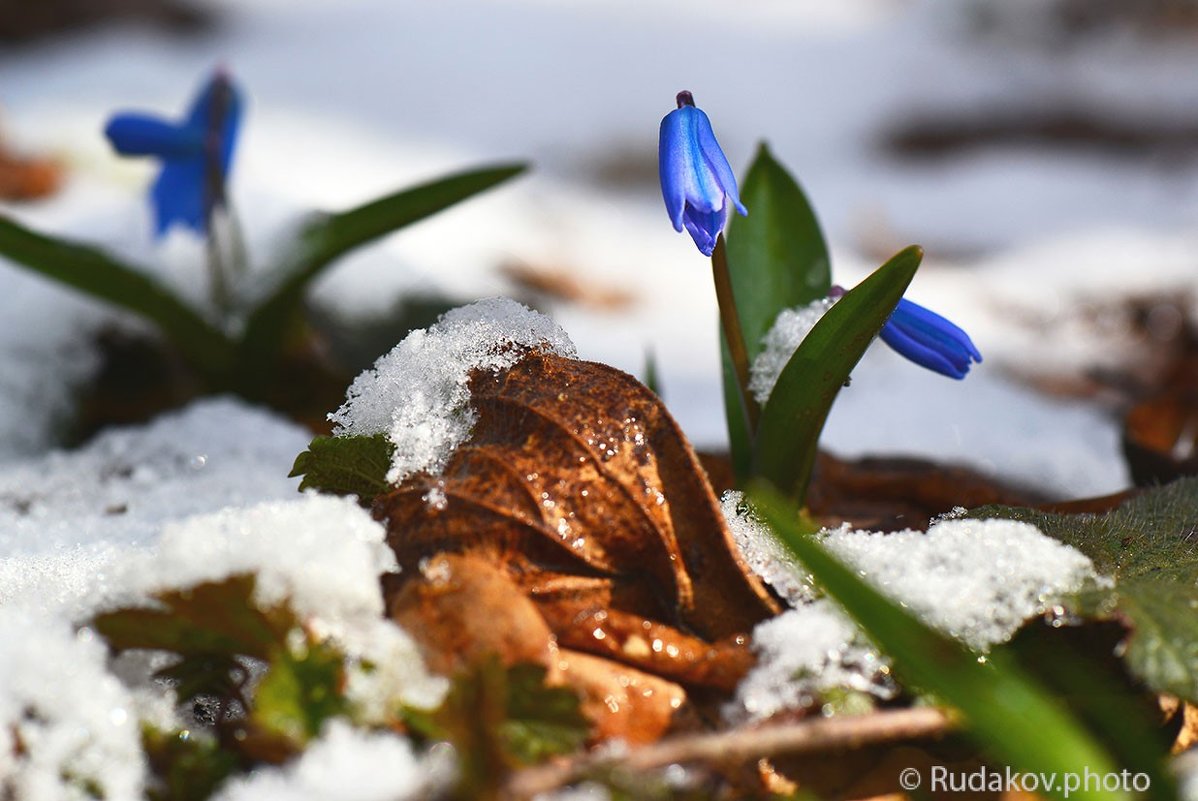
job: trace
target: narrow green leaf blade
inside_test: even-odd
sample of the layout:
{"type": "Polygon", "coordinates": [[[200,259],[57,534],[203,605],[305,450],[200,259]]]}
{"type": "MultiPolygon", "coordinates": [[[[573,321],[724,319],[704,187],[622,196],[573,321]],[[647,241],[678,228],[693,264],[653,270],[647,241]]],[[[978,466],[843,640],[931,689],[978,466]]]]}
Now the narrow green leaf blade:
{"type": "Polygon", "coordinates": [[[434,214],[514,177],[526,169],[524,164],[511,164],[458,173],[388,195],[344,212],[316,217],[301,232],[297,249],[288,255],[289,259],[276,268],[274,285],[269,295],[249,316],[243,336],[251,364],[261,364],[278,352],[287,329],[302,302],[306,288],[330,264],[350,251],[434,214]]]}
{"type": "Polygon", "coordinates": [[[386,480],[394,447],[383,433],[369,436],[363,435],[329,437],[321,436],[314,438],[307,450],[297,456],[289,477],[303,476],[298,490],[312,489],[338,495],[355,495],[364,502],[368,502],[389,489],[386,480]]]}
{"type": "Polygon", "coordinates": [[[830,260],[826,244],[813,210],[800,186],[762,143],[741,187],[741,198],[750,213],[744,217],[734,214],[727,232],[727,256],[737,307],[750,360],[760,352],[762,339],[783,309],[804,305],[827,295],[831,285],[830,260]]]}
{"type": "Polygon", "coordinates": [[[4,216],[0,216],[0,255],[41,275],[137,314],[152,323],[182,351],[195,366],[211,378],[221,375],[231,364],[233,351],[231,342],[187,304],[151,277],[97,248],[37,233],[4,216]]]}
{"type": "Polygon", "coordinates": [[[766,478],[802,506],[816,457],[820,435],[831,407],[850,374],[898,303],[921,263],[923,252],[918,246],[911,246],[901,251],[840,299],[813,328],[784,368],[762,412],[754,443],[754,474],[766,478]]]}
{"type": "Polygon", "coordinates": [[[1057,798],[1090,799],[1131,798],[1128,792],[1106,792],[1085,786],[1067,794],[1060,784],[1066,774],[1079,774],[1084,769],[1099,775],[1117,772],[1113,760],[1076,719],[1058,702],[1003,654],[995,653],[984,665],[962,645],[932,629],[887,598],[828,553],[812,536],[799,531],[793,507],[774,490],[760,483],[750,490],[754,506],[772,531],[811,572],[819,584],[852,616],[875,643],[895,660],[895,666],[904,679],[936,695],[961,711],[974,738],[1016,771],[1058,776],[1058,786],[1047,794],[1057,798]]]}

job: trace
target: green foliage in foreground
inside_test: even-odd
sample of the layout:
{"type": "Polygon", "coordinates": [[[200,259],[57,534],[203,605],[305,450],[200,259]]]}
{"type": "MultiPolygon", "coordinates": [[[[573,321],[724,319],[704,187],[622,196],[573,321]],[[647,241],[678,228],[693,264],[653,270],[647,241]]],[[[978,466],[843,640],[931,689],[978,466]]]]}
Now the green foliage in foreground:
{"type": "Polygon", "coordinates": [[[1132,670],[1153,689],[1198,702],[1198,479],[1188,478],[1144,493],[1106,514],[1055,514],[1026,509],[993,506],[976,509],[969,514],[977,518],[1001,518],[1031,523],[1047,535],[1083,551],[1092,560],[1097,572],[1114,580],[1112,585],[1093,585],[1062,601],[1067,611],[1080,617],[1123,621],[1131,628],[1125,658],[1132,670]]]}
{"type": "MultiPolygon", "coordinates": [[[[925,625],[898,604],[890,600],[827,552],[813,535],[800,529],[792,506],[774,490],[761,484],[750,492],[755,508],[779,538],[813,575],[820,586],[848,612],[879,647],[893,659],[900,678],[960,710],[970,734],[994,756],[1021,773],[1064,775],[1087,769],[1096,774],[1117,773],[1116,763],[1101,741],[1055,697],[1005,653],[995,651],[984,663],[962,645],[925,625]]],[[[1067,796],[1061,786],[1048,794],[1056,798],[1130,799],[1130,793],[1097,791],[1084,787],[1067,796]]],[[[1163,771],[1154,771],[1160,783],[1153,787],[1155,797],[1169,797],[1174,794],[1163,771]]]]}

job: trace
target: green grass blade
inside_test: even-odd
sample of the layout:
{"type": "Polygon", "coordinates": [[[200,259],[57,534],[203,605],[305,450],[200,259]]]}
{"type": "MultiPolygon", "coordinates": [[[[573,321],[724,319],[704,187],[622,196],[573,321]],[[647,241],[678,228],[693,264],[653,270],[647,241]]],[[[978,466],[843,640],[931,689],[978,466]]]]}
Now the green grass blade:
{"type": "Polygon", "coordinates": [[[762,413],[754,444],[754,473],[787,492],[798,505],[802,505],[815,461],[820,435],[833,402],[854,368],[898,303],[919,266],[923,253],[919,247],[911,246],[901,251],[838,301],[813,328],[784,368],[762,413]]]}
{"type": "Polygon", "coordinates": [[[277,268],[275,283],[269,295],[249,316],[243,338],[252,370],[274,361],[281,348],[286,332],[303,301],[305,290],[331,263],[357,248],[434,214],[520,174],[527,168],[523,164],[512,164],[458,173],[392,194],[340,213],[318,216],[301,231],[297,248],[289,254],[289,260],[277,268]]]}
{"type": "Polygon", "coordinates": [[[799,530],[793,507],[773,489],[759,483],[751,489],[752,502],[766,524],[881,649],[893,659],[900,677],[954,706],[963,714],[972,737],[1016,772],[1056,776],[1056,791],[1044,794],[1057,798],[1088,799],[1131,798],[1131,793],[1094,791],[1093,787],[1076,789],[1066,796],[1061,785],[1066,774],[1081,774],[1084,769],[1101,776],[1117,770],[1108,754],[1065,708],[1002,653],[996,653],[983,665],[966,647],[930,628],[883,595],[828,553],[814,537],[799,530]]]}
{"type": "Polygon", "coordinates": [[[0,255],[38,274],[135,313],[155,325],[201,372],[214,379],[222,375],[232,362],[233,347],[230,341],[190,306],[150,276],[114,258],[98,248],[44,235],[33,231],[4,216],[0,216],[0,255]]]}

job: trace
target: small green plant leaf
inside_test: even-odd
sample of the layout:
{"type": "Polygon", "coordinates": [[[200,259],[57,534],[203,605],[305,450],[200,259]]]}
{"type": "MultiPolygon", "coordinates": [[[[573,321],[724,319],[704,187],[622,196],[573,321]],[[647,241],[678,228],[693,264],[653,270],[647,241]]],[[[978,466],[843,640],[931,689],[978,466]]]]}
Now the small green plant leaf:
{"type": "MultiPolygon", "coordinates": [[[[963,714],[970,734],[994,756],[1021,773],[1054,774],[1059,777],[1080,772],[1083,767],[1098,775],[1117,773],[1111,757],[1064,706],[1002,653],[993,653],[984,665],[966,647],[929,627],[885,596],[826,551],[815,537],[800,530],[793,505],[766,484],[756,484],[749,493],[756,510],[781,542],[801,561],[831,598],[835,599],[878,646],[894,660],[899,677],[954,706],[963,714]]],[[[1083,787],[1068,794],[1059,783],[1046,794],[1057,798],[1130,799],[1131,793],[1083,787]]]]}
{"type": "Polygon", "coordinates": [[[546,670],[542,666],[531,664],[514,665],[508,672],[507,720],[502,724],[501,731],[509,752],[519,764],[535,764],[549,757],[574,752],[584,744],[590,725],[581,712],[578,694],[568,687],[553,687],[545,685],[546,670]]]}
{"type": "Polygon", "coordinates": [[[344,212],[316,215],[301,231],[296,245],[272,272],[272,287],[264,299],[249,315],[243,335],[245,370],[256,371],[269,367],[281,349],[287,333],[302,305],[306,289],[331,263],[357,248],[430,216],[514,177],[525,170],[525,164],[512,164],[458,173],[385,196],[344,212]]]}
{"type": "Polygon", "coordinates": [[[151,801],[206,801],[226,779],[238,769],[239,758],[232,752],[221,748],[216,740],[185,731],[168,732],[146,725],[142,731],[142,745],[150,770],[151,778],[146,789],[147,798],[151,801]]]}
{"type": "Polygon", "coordinates": [[[356,495],[364,504],[390,489],[385,478],[390,468],[394,447],[384,434],[327,437],[317,436],[311,443],[308,450],[298,455],[289,476],[303,476],[298,490],[312,489],[338,495],[356,495]]]}
{"type": "Polygon", "coordinates": [[[818,449],[819,438],[833,403],[855,367],[902,297],[920,264],[923,253],[916,245],[901,251],[841,298],[820,320],[803,341],[783,370],[763,410],[754,441],[753,472],[786,492],[799,507],[803,503],[818,449]]]}
{"type": "Polygon", "coordinates": [[[568,688],[544,686],[545,669],[540,665],[522,664],[505,668],[496,655],[491,655],[456,675],[441,707],[431,713],[411,709],[404,715],[409,727],[428,738],[446,740],[453,744],[460,758],[457,799],[497,798],[503,781],[513,769],[539,762],[550,756],[573,752],[586,740],[590,723],[581,715],[578,695],[568,688]]]}
{"type": "Polygon", "coordinates": [[[807,304],[828,294],[831,285],[830,258],[817,218],[802,189],[790,174],[772,155],[763,142],[741,186],[741,198],[750,212],[747,216],[732,215],[727,234],[727,256],[737,307],[750,360],[760,352],[762,339],[783,309],[807,304]]]}
{"type": "Polygon", "coordinates": [[[206,582],[190,588],[159,593],[155,598],[161,608],[126,608],[98,615],[91,624],[114,650],[143,649],[163,650],[185,657],[211,658],[240,655],[266,660],[276,643],[284,641],[288,632],[298,624],[297,618],[285,607],[262,612],[254,605],[253,596],[256,579],[252,574],[240,574],[218,582],[206,582]]]}
{"type": "MultiPolygon", "coordinates": [[[[828,294],[831,284],[829,253],[815,213],[798,183],[762,143],[740,188],[742,200],[751,213],[745,217],[733,215],[727,234],[727,259],[735,300],[750,364],[762,349],[761,341],[783,309],[805,305],[828,294]]],[[[752,437],[748,431],[735,376],[725,344],[722,349],[725,378],[725,406],[733,464],[740,481],[749,476],[752,437]]]]}
{"type": "Polygon", "coordinates": [[[210,380],[217,382],[233,364],[234,344],[186,303],[150,276],[96,248],[37,233],[4,216],[0,216],[0,255],[43,276],[130,311],[154,324],[210,380]]]}
{"type": "Polygon", "coordinates": [[[292,743],[303,744],[318,736],[323,725],[328,719],[349,714],[350,704],[342,691],[345,681],[344,654],[326,642],[305,643],[300,648],[281,646],[272,651],[268,669],[255,689],[251,722],[270,735],[284,738],[292,743]]]}
{"type": "Polygon", "coordinates": [[[970,517],[1013,519],[1033,524],[1047,535],[1082,551],[1093,561],[1097,573],[1113,578],[1114,587],[1092,586],[1063,602],[1069,612],[1087,618],[1123,620],[1131,629],[1125,658],[1132,671],[1152,688],[1198,702],[1198,522],[1198,478],[1184,478],[1163,487],[1148,490],[1106,514],[1056,514],[1011,507],[983,507],[970,511],[970,517]]]}

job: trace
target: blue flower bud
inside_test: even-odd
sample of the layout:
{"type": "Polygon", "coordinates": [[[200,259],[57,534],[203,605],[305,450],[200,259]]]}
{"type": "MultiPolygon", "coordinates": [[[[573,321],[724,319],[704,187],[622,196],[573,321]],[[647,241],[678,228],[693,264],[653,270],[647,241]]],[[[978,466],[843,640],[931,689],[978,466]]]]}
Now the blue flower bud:
{"type": "Polygon", "coordinates": [[[964,331],[946,319],[923,307],[905,299],[900,300],[891,316],[880,332],[881,339],[894,350],[906,358],[928,369],[958,380],[964,378],[974,361],[981,363],[982,356],[964,331]]]}
{"type": "Polygon", "coordinates": [[[734,174],[714,135],[708,116],[695,106],[691,93],[683,91],[677,97],[678,108],[667,115],[661,122],[659,145],[659,172],[666,207],[675,230],[681,232],[685,226],[702,254],[710,256],[727,220],[729,205],[733,205],[742,216],[748,213],[739,198],[734,174]]]}
{"type": "Polygon", "coordinates": [[[206,232],[213,210],[225,204],[225,185],[230,168],[241,116],[241,101],[239,93],[225,72],[218,70],[203,87],[182,121],[175,123],[145,113],[125,112],[114,115],[105,126],[105,134],[116,151],[122,155],[155,157],[162,161],[162,168],[151,189],[151,200],[155,211],[156,233],[161,237],[175,223],[181,224],[202,234],[206,232]]]}

